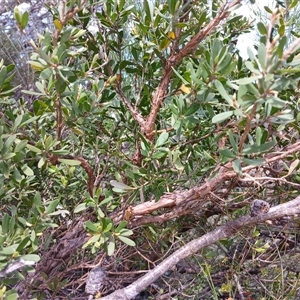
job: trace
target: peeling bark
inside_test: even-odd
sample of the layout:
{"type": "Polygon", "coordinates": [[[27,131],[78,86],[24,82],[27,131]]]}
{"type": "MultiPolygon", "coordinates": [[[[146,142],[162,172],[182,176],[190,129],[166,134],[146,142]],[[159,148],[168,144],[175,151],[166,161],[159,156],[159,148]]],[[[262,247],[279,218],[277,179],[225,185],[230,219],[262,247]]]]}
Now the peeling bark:
{"type": "MultiPolygon", "coordinates": [[[[199,187],[195,187],[188,190],[183,190],[175,191],[172,193],[165,194],[157,201],[153,200],[142,203],[135,206],[129,206],[125,211],[113,212],[110,216],[116,224],[122,220],[124,215],[128,216],[129,227],[134,227],[151,223],[162,223],[168,220],[173,219],[179,216],[188,214],[203,207],[203,205],[213,200],[212,192],[216,193],[220,187],[224,188],[227,180],[234,179],[241,182],[244,181],[250,171],[257,168],[257,166],[247,166],[242,168],[243,177],[238,176],[232,169],[231,163],[228,163],[221,167],[218,165],[212,173],[219,172],[212,178],[207,180],[204,184],[199,187]],[[159,212],[159,210],[163,210],[160,215],[151,216],[152,211],[159,212]]],[[[264,156],[265,160],[264,166],[277,162],[290,155],[299,151],[300,151],[300,142],[288,146],[287,149],[277,154],[267,154],[264,156]]],[[[247,181],[259,182],[260,178],[250,177],[247,181]]],[[[269,180],[273,180],[270,176],[269,180]]],[[[260,180],[264,180],[267,178],[263,178],[260,180]]]]}
{"type": "Polygon", "coordinates": [[[244,216],[233,221],[230,221],[224,225],[217,228],[211,232],[206,234],[199,238],[191,241],[171,255],[161,263],[151,270],[145,275],[123,289],[118,290],[107,296],[102,298],[104,300],[112,300],[116,299],[123,300],[127,300],[131,299],[147,288],[150,284],[154,282],[166,272],[176,265],[181,260],[196,253],[205,247],[215,243],[222,239],[234,236],[241,230],[244,228],[254,226],[259,223],[265,222],[265,221],[282,217],[295,215],[300,213],[300,195],[298,197],[284,204],[281,204],[270,209],[269,213],[257,215],[256,217],[244,216]]]}

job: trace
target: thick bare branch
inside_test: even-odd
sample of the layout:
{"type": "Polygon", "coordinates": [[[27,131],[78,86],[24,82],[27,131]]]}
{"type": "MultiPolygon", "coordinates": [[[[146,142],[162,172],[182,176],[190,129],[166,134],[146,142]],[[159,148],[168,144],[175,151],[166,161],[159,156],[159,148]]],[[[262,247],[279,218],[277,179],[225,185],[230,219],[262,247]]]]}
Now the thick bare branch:
{"type": "Polygon", "coordinates": [[[234,236],[242,229],[246,227],[250,227],[268,220],[279,218],[286,216],[292,216],[300,213],[300,195],[297,198],[287,203],[276,206],[270,209],[269,213],[261,214],[255,217],[245,216],[233,221],[228,222],[224,225],[217,228],[213,231],[204,235],[201,237],[190,242],[175,252],[152,270],[125,288],[115,291],[110,295],[101,299],[106,300],[113,300],[111,299],[127,300],[131,299],[147,288],[150,284],[154,282],[166,272],[176,265],[181,260],[196,253],[203,248],[215,243],[222,239],[234,236]]]}

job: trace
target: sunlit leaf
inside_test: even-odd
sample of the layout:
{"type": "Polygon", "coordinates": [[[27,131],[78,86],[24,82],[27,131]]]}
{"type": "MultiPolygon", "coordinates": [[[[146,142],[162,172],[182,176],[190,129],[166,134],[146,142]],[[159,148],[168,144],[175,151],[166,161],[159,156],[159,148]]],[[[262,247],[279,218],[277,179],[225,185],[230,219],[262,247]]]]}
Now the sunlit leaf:
{"type": "Polygon", "coordinates": [[[129,186],[121,182],[119,182],[115,180],[111,180],[110,183],[112,186],[121,190],[132,190],[136,188],[134,188],[129,186]]]}
{"type": "Polygon", "coordinates": [[[68,165],[74,166],[82,164],[81,163],[81,162],[75,159],[65,159],[59,158],[58,161],[62,163],[64,163],[68,165]]]}
{"type": "Polygon", "coordinates": [[[220,123],[226,120],[231,117],[234,113],[233,111],[228,111],[215,115],[212,119],[212,123],[220,123]]]}
{"type": "Polygon", "coordinates": [[[135,242],[132,240],[126,237],[120,235],[118,236],[117,236],[121,241],[130,246],[136,246],[135,242]]]}
{"type": "Polygon", "coordinates": [[[180,88],[180,89],[183,93],[188,94],[191,92],[191,88],[187,87],[186,85],[182,84],[180,88]]]}
{"type": "Polygon", "coordinates": [[[252,83],[262,77],[260,76],[254,76],[252,77],[248,77],[232,81],[238,84],[244,85],[252,83]]]}

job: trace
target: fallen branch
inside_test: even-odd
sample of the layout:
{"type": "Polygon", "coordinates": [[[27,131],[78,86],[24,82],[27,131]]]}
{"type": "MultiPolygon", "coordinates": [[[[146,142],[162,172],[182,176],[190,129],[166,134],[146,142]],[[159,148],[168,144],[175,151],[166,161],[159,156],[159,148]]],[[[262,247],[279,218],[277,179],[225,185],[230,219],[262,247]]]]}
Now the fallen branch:
{"type": "Polygon", "coordinates": [[[300,195],[296,198],[286,203],[271,208],[268,213],[258,215],[257,217],[244,216],[233,221],[230,221],[224,225],[217,228],[211,232],[206,234],[201,237],[190,242],[178,250],[176,251],[161,263],[145,275],[126,287],[118,290],[107,296],[102,298],[104,300],[112,300],[116,299],[123,300],[129,300],[136,296],[154,282],[166,272],[176,265],[179,261],[196,253],[205,247],[215,243],[222,239],[231,237],[237,234],[242,229],[246,227],[250,227],[268,220],[280,218],[286,216],[292,216],[300,213],[300,195]]]}

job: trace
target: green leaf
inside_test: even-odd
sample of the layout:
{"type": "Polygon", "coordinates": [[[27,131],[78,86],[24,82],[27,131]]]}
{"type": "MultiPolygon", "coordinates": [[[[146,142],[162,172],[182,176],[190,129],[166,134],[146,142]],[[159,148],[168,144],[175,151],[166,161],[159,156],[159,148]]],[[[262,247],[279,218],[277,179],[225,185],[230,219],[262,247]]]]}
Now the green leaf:
{"type": "Polygon", "coordinates": [[[7,75],[7,69],[4,65],[1,69],[0,74],[0,88],[1,88],[6,79],[7,75]]]}
{"type": "Polygon", "coordinates": [[[112,225],[112,223],[108,223],[106,227],[104,228],[103,228],[102,232],[105,233],[109,232],[110,231],[111,231],[113,223],[112,225]]]}
{"type": "Polygon", "coordinates": [[[156,142],[155,147],[159,147],[165,144],[165,143],[168,139],[169,135],[169,133],[165,131],[163,131],[158,138],[156,142]]]}
{"type": "Polygon", "coordinates": [[[38,119],[39,119],[39,116],[35,116],[33,117],[32,117],[24,121],[20,124],[20,128],[21,127],[30,123],[32,123],[38,119]]]}
{"type": "Polygon", "coordinates": [[[28,141],[26,140],[21,140],[23,141],[16,142],[15,150],[13,151],[18,152],[19,152],[27,145],[28,141]]]}
{"type": "Polygon", "coordinates": [[[253,62],[249,61],[246,61],[245,64],[246,67],[253,73],[258,75],[262,73],[254,66],[253,62]]]}
{"type": "Polygon", "coordinates": [[[82,203],[78,205],[77,205],[74,210],[74,213],[78,213],[86,210],[89,206],[88,207],[87,203],[82,203]]]}
{"type": "Polygon", "coordinates": [[[13,255],[15,253],[18,246],[18,244],[13,244],[13,245],[6,247],[5,247],[1,249],[0,247],[0,254],[7,255],[13,255]]]}
{"type": "Polygon", "coordinates": [[[37,71],[41,71],[45,69],[47,66],[47,64],[43,64],[39,62],[35,61],[28,60],[30,61],[27,62],[32,66],[33,69],[37,71]]]}
{"type": "Polygon", "coordinates": [[[120,231],[120,235],[123,236],[129,236],[133,234],[133,231],[128,229],[121,229],[120,231]]]}
{"type": "Polygon", "coordinates": [[[17,5],[14,9],[14,17],[18,24],[20,25],[22,21],[22,15],[20,11],[18,6],[17,5]]]}
{"type": "Polygon", "coordinates": [[[296,159],[296,160],[292,162],[289,168],[288,172],[289,173],[284,176],[285,177],[286,177],[292,174],[296,168],[299,164],[300,160],[298,159],[296,159]]]}
{"type": "MultiPolygon", "coordinates": [[[[268,7],[266,6],[264,6],[265,11],[271,14],[273,14],[272,10],[268,7]]],[[[297,1],[298,1],[299,0],[297,0],[297,1]]]]}
{"type": "Polygon", "coordinates": [[[99,232],[99,230],[97,226],[89,220],[85,222],[85,227],[91,231],[94,232],[99,232]]]}
{"type": "Polygon", "coordinates": [[[69,216],[70,214],[71,213],[67,210],[58,210],[56,211],[55,211],[51,213],[48,214],[48,216],[54,216],[59,215],[64,216],[68,214],[69,216]]]}
{"type": "MultiPolygon", "coordinates": [[[[161,51],[167,48],[171,43],[171,42],[168,38],[164,38],[160,40],[159,46],[159,50],[161,51]]],[[[126,68],[127,72],[128,72],[128,71],[126,68]]]]}
{"type": "Polygon", "coordinates": [[[19,244],[17,249],[15,250],[22,253],[25,249],[28,243],[29,246],[30,242],[30,237],[28,236],[24,238],[19,244]]]}
{"type": "Polygon", "coordinates": [[[152,23],[153,21],[153,10],[154,10],[152,1],[150,0],[144,0],[144,8],[146,15],[146,19],[150,22],[152,23]]]}
{"type": "Polygon", "coordinates": [[[212,123],[220,123],[226,120],[232,116],[234,112],[232,111],[228,111],[215,115],[212,119],[212,123]]]}
{"type": "Polygon", "coordinates": [[[0,167],[1,173],[6,177],[4,178],[9,178],[10,173],[10,169],[7,163],[3,162],[1,164],[0,162],[0,167]]]}
{"type": "Polygon", "coordinates": [[[226,149],[220,149],[219,151],[221,155],[227,158],[236,158],[236,156],[231,150],[224,148],[226,149]]]}
{"type": "Polygon", "coordinates": [[[284,34],[285,32],[285,25],[283,24],[278,28],[278,32],[281,38],[284,34]]]}
{"type": "Polygon", "coordinates": [[[82,163],[78,160],[74,159],[63,159],[59,158],[58,161],[65,164],[72,166],[76,166],[81,164],[82,163]]]}
{"type": "Polygon", "coordinates": [[[22,170],[25,175],[29,176],[33,176],[34,174],[33,170],[26,164],[22,166],[22,170]]]}
{"type": "Polygon", "coordinates": [[[57,199],[52,201],[51,201],[47,203],[48,205],[45,211],[45,213],[46,215],[52,213],[56,208],[60,201],[61,200],[57,199]]]}
{"type": "Polygon", "coordinates": [[[88,241],[89,242],[87,242],[82,246],[83,248],[84,249],[88,247],[88,246],[97,242],[99,242],[100,238],[101,238],[101,234],[96,234],[92,236],[88,241]]]}
{"type": "Polygon", "coordinates": [[[128,222],[124,220],[122,221],[121,221],[117,228],[115,230],[116,233],[120,232],[121,230],[127,226],[128,222]]]}
{"type": "Polygon", "coordinates": [[[35,205],[36,206],[40,206],[41,204],[41,196],[39,192],[36,192],[34,197],[33,201],[35,205]]]}
{"type": "Polygon", "coordinates": [[[6,141],[5,140],[4,147],[7,149],[5,150],[9,150],[11,147],[16,138],[16,135],[11,135],[11,137],[10,135],[6,141]]]}
{"type": "Polygon", "coordinates": [[[22,16],[22,17],[21,21],[20,26],[23,31],[26,27],[28,23],[29,15],[28,11],[25,11],[22,16]]]}
{"type": "Polygon", "coordinates": [[[7,297],[4,299],[9,300],[15,300],[19,299],[19,298],[18,294],[16,290],[11,289],[11,290],[7,292],[5,296],[7,297]],[[9,293],[11,294],[8,294],[9,293]]]}
{"type": "Polygon", "coordinates": [[[28,255],[24,255],[20,257],[21,259],[34,262],[39,262],[40,260],[40,256],[35,254],[26,254],[28,255]]]}
{"type": "Polygon", "coordinates": [[[186,85],[190,84],[189,83],[188,81],[181,76],[179,72],[177,72],[175,68],[172,67],[173,72],[176,74],[176,75],[182,82],[183,83],[186,85]]]}
{"type": "Polygon", "coordinates": [[[21,182],[23,178],[21,174],[20,173],[16,167],[14,170],[13,176],[16,181],[20,183],[21,182]]]}
{"type": "Polygon", "coordinates": [[[20,124],[23,118],[23,115],[21,114],[17,116],[12,127],[12,131],[16,131],[15,130],[20,124]]]}
{"type": "Polygon", "coordinates": [[[285,107],[285,106],[287,102],[279,98],[275,97],[271,97],[267,99],[266,103],[269,103],[272,107],[281,108],[285,107]]]}
{"type": "Polygon", "coordinates": [[[174,166],[175,166],[177,170],[181,171],[184,170],[184,167],[180,159],[179,158],[174,161],[174,166]]]}
{"type": "Polygon", "coordinates": [[[260,76],[255,76],[251,77],[247,77],[232,81],[234,82],[241,85],[244,85],[252,83],[262,77],[260,76]]]}
{"type": "Polygon", "coordinates": [[[38,168],[42,168],[43,167],[47,160],[48,159],[44,156],[42,156],[39,161],[38,164],[38,168]]]}
{"type": "Polygon", "coordinates": [[[195,113],[195,112],[199,110],[200,106],[200,104],[195,102],[196,103],[192,103],[192,104],[185,113],[184,115],[186,116],[186,117],[191,115],[195,113]]]}
{"type": "Polygon", "coordinates": [[[161,151],[159,150],[163,148],[159,148],[151,157],[153,159],[159,159],[167,155],[167,152],[163,150],[161,151]]]}
{"type": "Polygon", "coordinates": [[[39,154],[43,153],[42,152],[42,150],[32,145],[28,144],[26,146],[29,150],[39,154]]]}
{"type": "Polygon", "coordinates": [[[263,165],[265,162],[265,160],[261,158],[252,159],[244,158],[242,160],[245,164],[249,165],[258,166],[263,165]]]}
{"type": "Polygon", "coordinates": [[[227,102],[230,106],[234,106],[233,105],[232,97],[229,96],[226,91],[221,82],[217,80],[215,80],[215,85],[220,94],[227,102]]]}
{"type": "Polygon", "coordinates": [[[287,37],[285,36],[283,36],[280,40],[278,44],[277,51],[277,55],[278,53],[279,58],[282,58],[285,46],[286,46],[287,42],[287,37]]]}
{"type": "Polygon", "coordinates": [[[123,190],[134,190],[135,188],[129,186],[121,182],[119,182],[115,180],[111,180],[110,183],[112,186],[118,189],[123,190]]]}
{"type": "Polygon", "coordinates": [[[9,225],[10,217],[7,213],[5,213],[2,219],[2,233],[4,234],[8,233],[9,229],[9,225]]]}
{"type": "Polygon", "coordinates": [[[265,26],[262,22],[259,22],[257,25],[257,27],[261,35],[267,35],[268,33],[268,32],[265,26]]]}
{"type": "Polygon", "coordinates": [[[246,145],[242,151],[243,154],[251,154],[265,152],[271,149],[277,143],[274,141],[270,141],[261,145],[255,145],[257,144],[251,145],[246,145]]]}
{"type": "Polygon", "coordinates": [[[9,152],[6,153],[2,156],[3,160],[7,160],[15,156],[17,154],[13,153],[7,153],[9,152]]]}
{"type": "Polygon", "coordinates": [[[117,236],[121,241],[130,246],[136,246],[135,242],[132,240],[126,237],[119,235],[121,236],[117,236]]]}
{"type": "Polygon", "coordinates": [[[238,145],[231,130],[229,130],[228,135],[229,135],[229,139],[231,146],[232,146],[235,153],[238,153],[238,145]]]}
{"type": "Polygon", "coordinates": [[[289,10],[295,7],[299,2],[299,0],[293,0],[289,6],[288,8],[289,10]]]}
{"type": "Polygon", "coordinates": [[[266,68],[267,53],[266,46],[262,43],[260,43],[258,47],[258,59],[261,66],[264,71],[266,68]]]}
{"type": "Polygon", "coordinates": [[[168,0],[168,4],[169,12],[172,13],[170,14],[174,16],[176,11],[176,4],[179,2],[175,0],[168,0]]]}
{"type": "Polygon", "coordinates": [[[110,239],[112,240],[108,243],[107,248],[107,252],[108,256],[114,255],[113,254],[115,251],[115,241],[114,239],[110,239]]]}
{"type": "Polygon", "coordinates": [[[45,90],[45,86],[41,83],[40,82],[36,82],[35,84],[38,89],[41,93],[41,95],[45,95],[46,96],[45,90]]]}
{"type": "Polygon", "coordinates": [[[65,149],[62,148],[62,149],[53,150],[52,153],[52,154],[57,155],[65,155],[69,154],[69,150],[65,149]]]}
{"type": "Polygon", "coordinates": [[[60,76],[59,76],[55,82],[55,86],[58,93],[61,94],[64,92],[67,86],[67,85],[66,81],[61,77],[64,77],[62,73],[58,70],[60,76]]]}
{"type": "Polygon", "coordinates": [[[233,163],[232,165],[234,170],[237,174],[241,176],[242,175],[242,171],[241,166],[240,159],[236,159],[233,163]]]}

